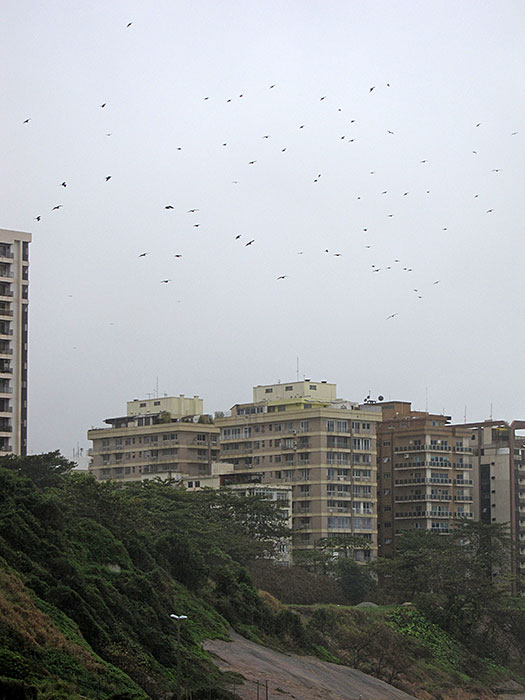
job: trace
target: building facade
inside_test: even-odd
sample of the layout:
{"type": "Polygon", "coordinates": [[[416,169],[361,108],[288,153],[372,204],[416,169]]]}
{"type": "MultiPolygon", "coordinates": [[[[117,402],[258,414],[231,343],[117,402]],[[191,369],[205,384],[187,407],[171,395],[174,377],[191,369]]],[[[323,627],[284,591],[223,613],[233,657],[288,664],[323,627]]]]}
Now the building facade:
{"type": "Polygon", "coordinates": [[[202,400],[197,397],[185,400],[181,397],[167,397],[160,399],[133,400],[127,403],[127,416],[106,419],[107,428],[94,428],[88,431],[88,439],[92,440],[90,472],[99,480],[114,479],[129,481],[160,475],[164,478],[180,479],[181,474],[193,476],[206,476],[212,474],[212,463],[219,458],[218,429],[210,421],[209,417],[202,415],[184,415],[187,406],[202,408],[202,400]],[[137,413],[137,409],[142,409],[143,413],[137,413]],[[168,411],[169,406],[174,412],[168,411]]]}
{"type": "Polygon", "coordinates": [[[408,530],[420,529],[443,533],[451,532],[456,518],[474,518],[473,465],[471,439],[472,430],[464,425],[451,425],[449,416],[412,410],[410,402],[391,401],[380,404],[382,419],[378,432],[378,475],[379,539],[380,555],[387,556],[393,553],[396,537],[408,530]]]}
{"type": "Polygon", "coordinates": [[[11,454],[23,455],[27,454],[27,384],[28,328],[29,246],[32,237],[29,233],[0,229],[0,456],[11,454]]]}
{"type": "Polygon", "coordinates": [[[382,415],[378,407],[336,399],[336,384],[306,381],[258,386],[253,388],[253,402],[234,405],[229,416],[215,420],[215,424],[220,430],[220,459],[233,464],[234,471],[245,472],[251,470],[262,475],[263,480],[275,484],[286,484],[292,487],[292,518],[295,548],[313,548],[319,539],[336,535],[356,535],[367,541],[367,546],[356,551],[356,559],[363,561],[374,558],[377,552],[376,425],[382,415]]]}
{"type": "Polygon", "coordinates": [[[471,431],[471,443],[474,452],[476,496],[474,514],[476,519],[483,523],[493,523],[508,524],[509,532],[513,546],[508,570],[525,580],[525,421],[519,420],[510,422],[489,420],[483,422],[467,424],[471,431]]]}

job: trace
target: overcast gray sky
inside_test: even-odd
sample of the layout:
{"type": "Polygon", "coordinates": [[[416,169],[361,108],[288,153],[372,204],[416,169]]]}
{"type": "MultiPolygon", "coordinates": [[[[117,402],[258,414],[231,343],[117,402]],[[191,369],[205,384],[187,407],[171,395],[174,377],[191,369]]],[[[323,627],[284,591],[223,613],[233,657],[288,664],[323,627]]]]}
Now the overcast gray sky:
{"type": "Polygon", "coordinates": [[[370,0],[109,1],[7,0],[3,3],[1,128],[3,149],[0,227],[31,231],[29,446],[33,452],[87,444],[86,430],[109,416],[122,415],[127,400],[155,392],[158,376],[159,393],[201,395],[209,412],[250,400],[252,385],[295,379],[298,357],[301,377],[337,382],[339,396],[359,401],[369,394],[411,401],[415,408],[448,412],[457,422],[489,417],[524,418],[525,278],[523,274],[525,94],[523,89],[525,3],[511,0],[414,1],[370,0]]]}

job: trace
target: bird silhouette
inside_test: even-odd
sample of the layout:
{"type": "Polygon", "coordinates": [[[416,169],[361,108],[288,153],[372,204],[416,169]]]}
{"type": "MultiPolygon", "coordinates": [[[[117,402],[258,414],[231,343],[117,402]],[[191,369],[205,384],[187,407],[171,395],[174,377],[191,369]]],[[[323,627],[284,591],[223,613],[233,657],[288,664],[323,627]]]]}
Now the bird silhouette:
{"type": "Polygon", "coordinates": [[[237,234],[239,235],[235,236],[235,240],[236,240],[240,239],[242,235],[241,234],[237,234]]]}
{"type": "Polygon", "coordinates": [[[249,161],[248,165],[249,164],[251,165],[256,163],[258,161],[254,160],[253,161],[249,161]]]}
{"type": "Polygon", "coordinates": [[[67,184],[64,180],[61,184],[61,186],[65,188],[66,186],[67,188],[67,184]]]}
{"type": "Polygon", "coordinates": [[[174,257],[177,258],[182,258],[182,254],[175,254],[174,257]]]}
{"type": "Polygon", "coordinates": [[[108,182],[112,177],[113,176],[109,175],[105,177],[105,181],[108,182]]]}
{"type": "Polygon", "coordinates": [[[320,101],[322,101],[326,99],[326,96],[324,96],[320,98],[320,101]]]}
{"type": "Polygon", "coordinates": [[[373,86],[369,88],[369,93],[371,93],[375,88],[375,86],[373,86]]]}
{"type": "Polygon", "coordinates": [[[130,22],[126,25],[126,29],[127,28],[131,27],[133,23],[131,22],[130,22]]]}
{"type": "Polygon", "coordinates": [[[40,222],[41,218],[41,216],[39,215],[35,217],[35,220],[38,222],[40,222]]]}
{"type": "Polygon", "coordinates": [[[57,205],[53,207],[52,210],[57,210],[63,207],[63,205],[57,205]]]}
{"type": "Polygon", "coordinates": [[[263,135],[262,138],[265,139],[269,139],[270,137],[270,135],[263,135]]]}
{"type": "Polygon", "coordinates": [[[107,103],[104,103],[100,105],[101,108],[105,108],[105,107],[107,103]]]}
{"type": "Polygon", "coordinates": [[[501,172],[501,169],[492,169],[492,172],[499,173],[497,172],[501,172]]]}
{"type": "Polygon", "coordinates": [[[436,285],[440,283],[440,280],[435,280],[437,281],[433,282],[433,285],[436,285]]]}
{"type": "Polygon", "coordinates": [[[166,284],[172,281],[170,280],[172,279],[165,279],[160,281],[162,282],[160,283],[166,283],[166,284]]]}
{"type": "Polygon", "coordinates": [[[253,239],[251,240],[245,244],[245,246],[249,246],[253,244],[255,241],[255,239],[253,239]]]}
{"type": "Polygon", "coordinates": [[[194,213],[199,211],[199,209],[195,208],[193,209],[189,209],[187,213],[194,213]]]}
{"type": "Polygon", "coordinates": [[[196,227],[199,227],[200,225],[201,224],[197,223],[192,226],[196,227]]]}
{"type": "Polygon", "coordinates": [[[31,120],[31,118],[28,118],[24,120],[23,123],[24,124],[28,124],[31,120]]]}
{"type": "Polygon", "coordinates": [[[175,208],[171,205],[167,205],[164,208],[167,210],[171,210],[169,209],[173,210],[175,208]]]}
{"type": "Polygon", "coordinates": [[[275,83],[274,85],[270,85],[269,89],[273,89],[275,87],[275,83]]]}
{"type": "Polygon", "coordinates": [[[486,213],[490,213],[493,212],[493,209],[490,209],[486,211],[486,213]]]}
{"type": "Polygon", "coordinates": [[[147,256],[150,253],[148,252],[144,252],[138,255],[139,258],[147,256]]]}
{"type": "Polygon", "coordinates": [[[282,280],[287,278],[289,276],[287,275],[282,275],[278,277],[277,276],[277,280],[282,280]]]}
{"type": "Polygon", "coordinates": [[[395,314],[392,314],[385,319],[388,320],[392,318],[393,318],[399,314],[397,313],[393,313],[395,314]]]}
{"type": "Polygon", "coordinates": [[[388,129],[387,133],[393,135],[394,135],[394,132],[389,130],[388,129]]]}

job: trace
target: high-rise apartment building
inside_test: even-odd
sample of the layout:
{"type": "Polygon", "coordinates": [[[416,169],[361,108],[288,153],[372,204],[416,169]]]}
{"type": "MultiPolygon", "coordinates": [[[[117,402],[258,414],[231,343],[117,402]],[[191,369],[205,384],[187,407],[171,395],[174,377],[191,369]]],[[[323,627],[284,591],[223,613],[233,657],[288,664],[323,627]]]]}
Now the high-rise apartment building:
{"type": "Polygon", "coordinates": [[[378,431],[378,477],[379,537],[380,555],[387,556],[392,553],[397,536],[408,530],[419,529],[442,533],[451,532],[456,518],[473,518],[473,494],[471,429],[463,425],[451,425],[449,416],[412,410],[410,402],[392,401],[379,404],[383,416],[378,431]]]}
{"type": "Polygon", "coordinates": [[[27,378],[29,254],[30,233],[0,229],[0,456],[10,454],[25,455],[27,451],[27,378]]]}
{"type": "Polygon", "coordinates": [[[525,579],[525,421],[519,420],[511,422],[489,420],[483,422],[466,424],[471,431],[471,443],[474,452],[475,476],[474,480],[476,497],[474,503],[474,518],[483,523],[495,523],[508,524],[513,546],[509,568],[512,573],[525,579]]]}
{"type": "Polygon", "coordinates": [[[232,463],[239,472],[251,470],[260,474],[267,483],[292,485],[292,514],[295,548],[312,548],[319,539],[335,535],[352,534],[367,540],[368,547],[355,551],[356,560],[369,560],[377,554],[376,465],[376,423],[381,420],[381,409],[376,406],[337,399],[335,383],[304,381],[258,386],[253,389],[253,402],[234,405],[229,416],[216,419],[215,424],[220,430],[221,460],[232,463]]]}
{"type": "Polygon", "coordinates": [[[180,396],[128,401],[126,417],[109,418],[104,421],[110,427],[88,430],[88,437],[93,443],[89,470],[99,479],[116,479],[124,481],[138,480],[156,475],[178,478],[183,474],[199,477],[212,474],[211,464],[219,458],[218,436],[220,431],[202,413],[202,401],[199,397],[187,398],[180,396]]]}

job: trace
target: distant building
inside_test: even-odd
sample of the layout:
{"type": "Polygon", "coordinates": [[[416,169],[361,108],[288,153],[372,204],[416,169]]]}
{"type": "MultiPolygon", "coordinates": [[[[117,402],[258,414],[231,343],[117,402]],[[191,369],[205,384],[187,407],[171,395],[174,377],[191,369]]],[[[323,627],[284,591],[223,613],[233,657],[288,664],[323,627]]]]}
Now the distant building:
{"type": "Polygon", "coordinates": [[[525,434],[520,435],[518,431],[525,431],[525,420],[517,420],[510,422],[489,420],[477,423],[470,423],[465,426],[471,430],[471,443],[474,452],[475,472],[475,519],[485,523],[508,523],[510,536],[513,544],[510,565],[511,572],[525,579],[525,434]]]}
{"type": "Polygon", "coordinates": [[[379,536],[380,554],[386,556],[392,554],[397,536],[409,530],[427,530],[440,533],[450,533],[456,518],[473,519],[473,494],[471,429],[463,425],[451,425],[449,416],[412,410],[410,402],[391,401],[380,404],[382,421],[378,428],[378,466],[379,536]]]}
{"type": "Polygon", "coordinates": [[[335,535],[353,534],[367,541],[368,547],[355,551],[356,559],[364,562],[377,555],[376,468],[376,423],[381,420],[381,409],[375,406],[336,399],[336,384],[306,380],[302,381],[253,387],[253,402],[233,405],[230,416],[216,419],[215,424],[220,430],[220,459],[234,464],[234,470],[243,473],[252,471],[273,484],[284,484],[292,486],[292,516],[295,548],[312,548],[319,539],[335,535]]]}
{"type": "Polygon", "coordinates": [[[218,431],[206,415],[184,415],[187,409],[202,408],[202,400],[197,397],[188,400],[180,396],[158,399],[134,400],[127,403],[127,416],[109,418],[104,421],[109,427],[88,430],[88,437],[92,442],[90,471],[98,479],[139,480],[160,474],[173,474],[173,478],[180,478],[181,474],[196,476],[211,475],[211,464],[219,458],[218,431]]]}
{"type": "Polygon", "coordinates": [[[11,454],[23,455],[27,454],[27,368],[28,346],[28,297],[29,275],[29,244],[32,238],[30,233],[0,229],[0,456],[11,454]]]}

